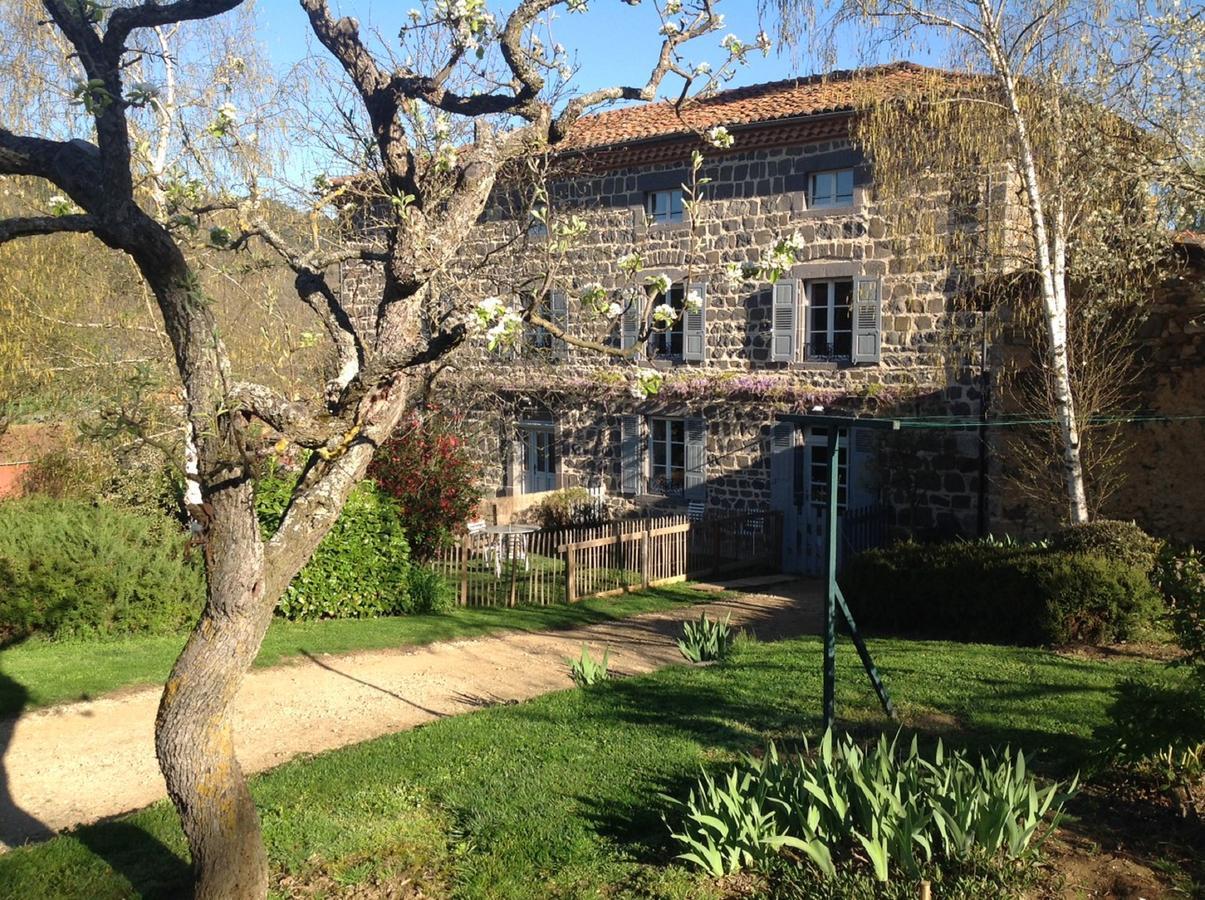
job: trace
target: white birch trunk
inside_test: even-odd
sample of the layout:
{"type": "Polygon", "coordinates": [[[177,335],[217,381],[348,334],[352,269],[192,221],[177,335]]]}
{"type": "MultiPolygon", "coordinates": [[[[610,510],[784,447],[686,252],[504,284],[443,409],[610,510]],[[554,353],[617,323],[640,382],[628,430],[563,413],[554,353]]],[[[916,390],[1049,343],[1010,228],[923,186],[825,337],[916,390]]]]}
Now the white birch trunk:
{"type": "Polygon", "coordinates": [[[1070,521],[1083,524],[1089,518],[1067,345],[1068,331],[1068,308],[1065,277],[1065,224],[1061,203],[1056,203],[1052,234],[1048,229],[1044,206],[1044,193],[1038,177],[1034,154],[1025,118],[1018,101],[1015,79],[1004,50],[990,5],[980,2],[981,18],[986,39],[985,48],[1005,90],[1006,100],[1016,136],[1018,161],[1026,194],[1047,333],[1049,360],[1054,386],[1054,417],[1058,426],[1062,445],[1062,464],[1070,521]]]}

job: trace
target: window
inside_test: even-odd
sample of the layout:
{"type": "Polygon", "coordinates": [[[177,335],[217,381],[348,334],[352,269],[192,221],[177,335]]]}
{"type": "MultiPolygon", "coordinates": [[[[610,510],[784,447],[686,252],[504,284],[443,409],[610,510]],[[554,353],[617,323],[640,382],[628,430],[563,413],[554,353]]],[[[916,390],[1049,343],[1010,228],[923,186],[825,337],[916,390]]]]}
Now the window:
{"type": "Polygon", "coordinates": [[[522,493],[532,493],[555,490],[556,485],[556,475],[558,460],[555,438],[555,431],[552,425],[529,425],[519,428],[519,438],[522,454],[522,493]]]}
{"type": "Polygon", "coordinates": [[[678,315],[673,325],[665,331],[654,331],[650,336],[648,344],[650,355],[654,357],[681,359],[684,351],[685,316],[681,314],[684,308],[685,298],[684,284],[672,285],[669,292],[661,301],[671,306],[678,315]]]}
{"type": "Polygon", "coordinates": [[[810,207],[815,208],[848,206],[853,204],[853,168],[812,173],[810,180],[810,207]]]}
{"type": "Polygon", "coordinates": [[[681,223],[684,219],[683,193],[680,188],[676,189],[649,192],[646,196],[646,206],[647,212],[655,224],[681,223]]]}
{"type": "MultiPolygon", "coordinates": [[[[810,500],[814,504],[827,506],[829,493],[829,477],[828,466],[829,456],[828,437],[829,433],[827,428],[811,427],[808,432],[806,440],[808,449],[808,486],[810,500]]],[[[847,503],[848,485],[848,453],[846,445],[848,441],[846,430],[840,428],[838,450],[838,510],[843,511],[847,503]]]]}
{"type": "MultiPolygon", "coordinates": [[[[542,325],[527,323],[525,329],[523,350],[530,355],[537,355],[541,352],[550,350],[553,345],[553,339],[551,333],[542,325]]],[[[523,295],[522,300],[525,307],[530,306],[533,312],[548,320],[554,319],[549,295],[545,295],[537,300],[530,295],[523,295]]]]}
{"type": "Polygon", "coordinates": [[[853,279],[812,281],[808,283],[808,354],[811,359],[850,360],[852,347],[852,329],[851,302],[853,290],[853,279]]]}
{"type": "Polygon", "coordinates": [[[686,420],[652,418],[650,422],[651,464],[649,483],[649,493],[662,494],[680,494],[685,490],[686,474],[686,420]]]}

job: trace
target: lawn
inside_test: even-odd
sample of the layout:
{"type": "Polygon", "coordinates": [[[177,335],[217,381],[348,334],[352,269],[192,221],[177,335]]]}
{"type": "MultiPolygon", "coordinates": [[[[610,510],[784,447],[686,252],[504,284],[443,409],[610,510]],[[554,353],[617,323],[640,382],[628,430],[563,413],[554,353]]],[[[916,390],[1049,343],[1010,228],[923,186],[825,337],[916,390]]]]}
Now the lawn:
{"type": "MultiPolygon", "coordinates": [[[[457,608],[448,613],[356,620],[331,620],[296,622],[276,619],[270,627],[255,665],[267,667],[304,653],[329,654],[426,644],[437,641],[475,637],[504,630],[536,631],[566,628],[624,617],[715,597],[696,592],[687,585],[671,585],[624,595],[588,599],[572,605],[457,608]]],[[[0,716],[13,715],[21,710],[94,697],[123,687],[163,683],[183,644],[185,636],[169,635],[102,641],[32,641],[0,651],[0,716]]]]}
{"type": "MultiPolygon", "coordinates": [[[[547,696],[521,705],[499,706],[313,758],[295,761],[253,780],[279,896],[330,896],[360,886],[355,896],[455,896],[472,898],[711,897],[711,884],[671,862],[659,793],[681,794],[701,764],[716,764],[773,739],[789,743],[817,732],[820,702],[820,639],[803,638],[774,644],[745,643],[726,664],[703,668],[679,668],[547,696]]],[[[1083,765],[1095,749],[1093,730],[1106,721],[1114,687],[1124,678],[1161,669],[1158,662],[1069,658],[1038,650],[885,639],[869,643],[905,720],[927,734],[944,733],[960,744],[1005,743],[1023,747],[1050,773],[1083,765]]],[[[0,857],[0,897],[180,897],[187,879],[182,837],[172,809],[161,805],[0,857]]],[[[843,723],[865,733],[888,726],[847,643],[838,655],[838,711],[843,723]]]]}

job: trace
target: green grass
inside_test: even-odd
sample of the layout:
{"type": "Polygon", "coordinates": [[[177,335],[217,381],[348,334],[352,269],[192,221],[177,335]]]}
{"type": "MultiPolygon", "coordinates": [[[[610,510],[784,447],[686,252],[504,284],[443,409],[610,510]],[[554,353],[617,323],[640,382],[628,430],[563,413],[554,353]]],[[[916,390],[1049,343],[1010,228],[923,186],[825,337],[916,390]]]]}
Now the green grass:
{"type": "MultiPolygon", "coordinates": [[[[667,608],[716,596],[699,594],[687,585],[672,585],[630,594],[584,600],[571,606],[562,604],[543,607],[460,607],[448,613],[356,620],[328,620],[305,622],[273,621],[255,665],[270,666],[303,653],[328,654],[426,644],[437,641],[474,637],[503,630],[537,631],[573,627],[667,608]]],[[[140,637],[108,641],[32,641],[0,651],[0,716],[16,714],[21,710],[94,697],[125,687],[163,683],[185,640],[181,635],[140,637]]]]}
{"type": "MultiPolygon", "coordinates": [[[[708,897],[710,884],[672,862],[658,794],[681,795],[701,764],[716,764],[773,739],[791,744],[819,729],[821,643],[816,637],[771,644],[742,643],[727,663],[707,668],[680,668],[550,695],[518,706],[499,706],[281,767],[253,780],[278,890],[286,886],[398,885],[408,877],[427,895],[481,898],[708,897]]],[[[956,744],[1005,743],[1023,747],[1051,772],[1082,765],[1095,748],[1093,730],[1105,722],[1115,686],[1124,678],[1161,669],[1155,662],[1070,659],[1039,650],[883,639],[869,644],[905,720],[928,733],[956,732],[956,744]]],[[[187,879],[182,836],[170,806],[164,804],[0,857],[0,897],[169,897],[181,895],[187,879]]],[[[838,715],[844,724],[868,733],[886,726],[853,651],[844,642],[838,657],[838,715]]]]}

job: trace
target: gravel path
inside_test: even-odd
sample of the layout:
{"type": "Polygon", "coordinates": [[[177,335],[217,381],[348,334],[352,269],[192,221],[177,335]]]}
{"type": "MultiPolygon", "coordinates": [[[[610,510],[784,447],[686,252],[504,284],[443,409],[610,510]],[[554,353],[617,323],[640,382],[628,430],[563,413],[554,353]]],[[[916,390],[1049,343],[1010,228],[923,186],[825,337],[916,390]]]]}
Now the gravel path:
{"type": "MultiPolygon", "coordinates": [[[[299,754],[322,752],[497,703],[523,700],[571,686],[565,658],[578,655],[583,641],[597,654],[609,647],[612,672],[632,675],[683,662],[675,645],[680,621],[706,610],[712,615],[726,615],[764,640],[818,630],[819,609],[812,584],[793,581],[730,599],[557,632],[508,632],[484,638],[338,656],[306,656],[294,662],[250,673],[236,701],[235,728],[238,756],[245,770],[255,772],[278,765],[299,754]]],[[[55,831],[146,806],[166,795],[153,751],[153,725],[160,689],[146,688],[109,697],[39,710],[0,723],[0,847],[45,838],[55,831]]]]}

